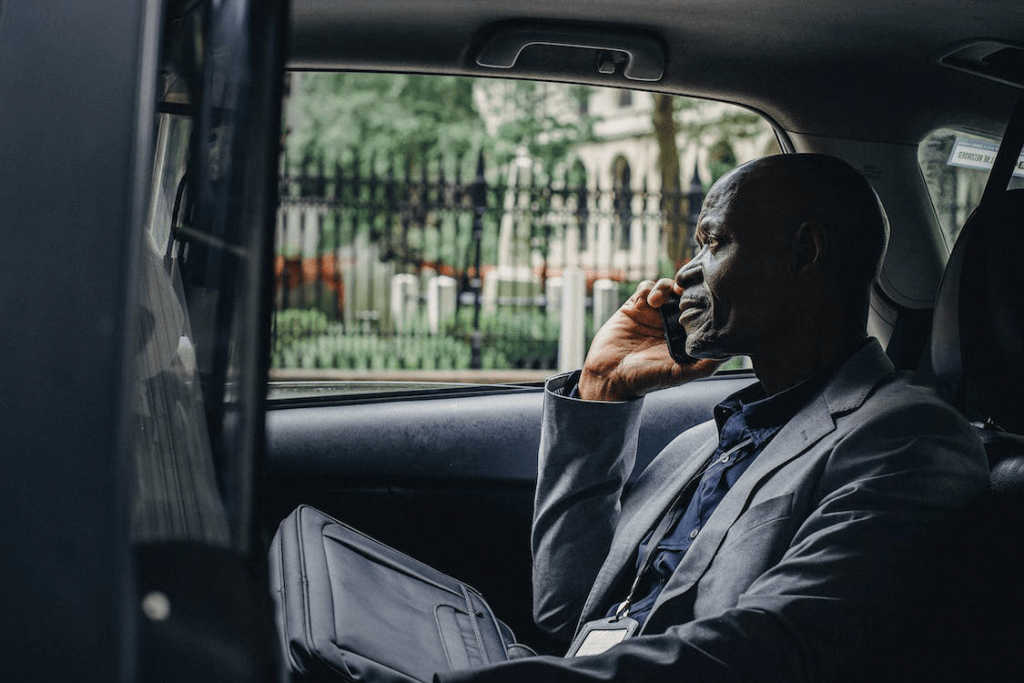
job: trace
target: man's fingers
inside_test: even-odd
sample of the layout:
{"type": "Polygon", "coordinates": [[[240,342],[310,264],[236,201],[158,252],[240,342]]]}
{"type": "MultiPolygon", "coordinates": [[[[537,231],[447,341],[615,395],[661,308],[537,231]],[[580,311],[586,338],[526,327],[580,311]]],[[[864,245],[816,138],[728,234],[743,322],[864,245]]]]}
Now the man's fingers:
{"type": "Polygon", "coordinates": [[[639,283],[632,297],[635,303],[646,302],[649,296],[651,291],[654,287],[655,283],[649,280],[644,280],[639,283]]]}
{"type": "Polygon", "coordinates": [[[658,309],[672,298],[679,296],[679,292],[675,291],[677,286],[672,279],[667,278],[663,278],[652,284],[647,296],[647,301],[648,305],[658,309]]]}
{"type": "Polygon", "coordinates": [[[680,292],[676,291],[677,286],[674,281],[668,278],[661,278],[656,282],[649,280],[645,280],[640,282],[631,298],[636,305],[642,302],[653,308],[658,308],[674,296],[678,297],[680,292]]]}

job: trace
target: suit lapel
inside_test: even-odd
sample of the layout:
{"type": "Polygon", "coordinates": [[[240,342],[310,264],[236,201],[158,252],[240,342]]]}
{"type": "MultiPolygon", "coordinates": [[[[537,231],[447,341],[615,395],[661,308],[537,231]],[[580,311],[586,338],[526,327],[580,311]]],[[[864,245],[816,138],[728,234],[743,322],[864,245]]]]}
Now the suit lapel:
{"type": "Polygon", "coordinates": [[[711,421],[692,429],[669,444],[656,460],[651,463],[634,486],[623,506],[609,554],[598,574],[581,617],[581,623],[595,617],[595,610],[602,614],[615,602],[623,600],[627,595],[610,595],[609,591],[619,582],[624,573],[633,578],[633,563],[638,546],[644,537],[656,524],[682,487],[701,467],[717,446],[717,427],[711,421]]]}
{"type": "Polygon", "coordinates": [[[689,549],[656,603],[654,610],[664,601],[684,592],[694,585],[705,572],[718,550],[725,535],[747,507],[751,497],[764,479],[771,476],[786,464],[804,453],[823,437],[834,430],[835,425],[824,399],[820,395],[798,413],[797,419],[792,420],[775,437],[727,493],[689,549]]]}
{"type": "MultiPolygon", "coordinates": [[[[893,371],[893,367],[877,342],[872,340],[846,363],[820,393],[815,397],[781,430],[724,498],[666,586],[653,609],[690,589],[708,568],[726,533],[747,507],[749,501],[764,480],[807,451],[835,428],[835,417],[856,410],[884,377],[893,371]]],[[[626,574],[631,581],[634,570],[631,562],[642,539],[658,520],[680,489],[696,472],[717,447],[718,436],[715,422],[709,421],[686,432],[670,444],[641,475],[623,506],[609,554],[596,579],[582,614],[580,623],[604,614],[614,604],[626,595],[611,594],[614,587],[621,583],[626,574]]]]}
{"type": "Polygon", "coordinates": [[[788,463],[805,453],[835,428],[835,416],[859,408],[881,379],[893,371],[892,365],[874,340],[850,359],[818,395],[813,398],[780,431],[728,492],[694,542],[659,597],[653,609],[657,610],[662,603],[690,589],[707,569],[718,550],[725,535],[746,509],[751,498],[765,480],[775,475],[788,463]]]}

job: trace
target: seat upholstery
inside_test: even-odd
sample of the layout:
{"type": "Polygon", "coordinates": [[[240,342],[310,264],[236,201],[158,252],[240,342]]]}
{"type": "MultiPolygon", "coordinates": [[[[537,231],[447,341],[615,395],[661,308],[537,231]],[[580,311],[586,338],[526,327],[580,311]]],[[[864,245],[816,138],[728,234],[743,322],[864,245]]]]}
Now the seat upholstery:
{"type": "Polygon", "coordinates": [[[1024,638],[1024,558],[1024,338],[1024,189],[996,194],[968,219],[951,254],[936,301],[932,328],[931,369],[948,398],[975,424],[986,447],[990,466],[990,492],[967,522],[964,532],[956,542],[962,562],[950,579],[956,610],[949,622],[956,633],[954,642],[965,654],[959,674],[963,680],[1018,680],[1021,675],[1017,649],[1024,638]]]}
{"type": "Polygon", "coordinates": [[[1009,433],[1024,434],[1024,397],[1021,392],[1024,382],[1024,202],[1024,188],[994,196],[991,204],[979,208],[966,223],[952,253],[936,300],[932,344],[932,362],[936,376],[951,399],[970,419],[988,423],[990,427],[1009,433]]]}

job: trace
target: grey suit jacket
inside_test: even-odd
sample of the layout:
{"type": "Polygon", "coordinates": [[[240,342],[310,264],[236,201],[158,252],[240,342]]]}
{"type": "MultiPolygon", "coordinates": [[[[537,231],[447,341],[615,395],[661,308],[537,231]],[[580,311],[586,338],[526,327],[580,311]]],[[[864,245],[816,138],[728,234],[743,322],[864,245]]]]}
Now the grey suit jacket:
{"type": "MultiPolygon", "coordinates": [[[[982,446],[967,423],[929,388],[907,374],[897,373],[874,341],[855,354],[811,401],[780,431],[726,495],[677,568],[638,635],[603,654],[571,660],[541,656],[450,677],[452,681],[685,680],[851,680],[878,672],[921,623],[924,607],[935,600],[938,568],[955,541],[951,535],[964,511],[987,487],[987,467],[982,446]]],[[[642,401],[598,405],[548,394],[545,409],[534,525],[534,612],[539,625],[568,639],[582,622],[601,616],[624,597],[633,578],[638,545],[685,482],[714,451],[718,435],[713,421],[690,429],[667,446],[624,496],[622,491],[632,468],[642,401]]]]}

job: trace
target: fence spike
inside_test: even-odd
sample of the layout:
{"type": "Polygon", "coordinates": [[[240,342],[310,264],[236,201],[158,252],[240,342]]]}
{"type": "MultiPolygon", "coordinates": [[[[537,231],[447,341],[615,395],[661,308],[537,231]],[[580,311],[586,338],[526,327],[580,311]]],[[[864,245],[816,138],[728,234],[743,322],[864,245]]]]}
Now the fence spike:
{"type": "MultiPolygon", "coordinates": [[[[425,156],[421,165],[421,176],[420,180],[421,184],[420,191],[420,212],[425,211],[429,201],[428,182],[428,171],[429,159],[425,156]]],[[[422,220],[418,222],[425,225],[425,214],[422,220]]]]}
{"type": "Polygon", "coordinates": [[[474,304],[473,325],[473,332],[471,338],[471,360],[470,365],[472,369],[482,369],[482,334],[480,330],[482,299],[482,286],[483,280],[481,271],[482,261],[482,247],[483,217],[486,211],[486,203],[487,195],[484,171],[484,155],[482,147],[478,154],[476,176],[474,180],[472,193],[474,209],[474,216],[472,237],[474,250],[474,267],[475,271],[473,281],[474,304]]]}
{"type": "MultiPolygon", "coordinates": [[[[435,195],[435,201],[432,207],[438,209],[444,206],[447,200],[447,181],[445,173],[445,168],[443,156],[438,153],[437,160],[438,170],[437,183],[435,195]]],[[[439,219],[439,226],[441,222],[439,219]]]]}
{"type": "Polygon", "coordinates": [[[485,177],[484,154],[482,148],[478,155],[476,173],[471,194],[474,210],[481,217],[486,210],[486,182],[485,177]]]}

